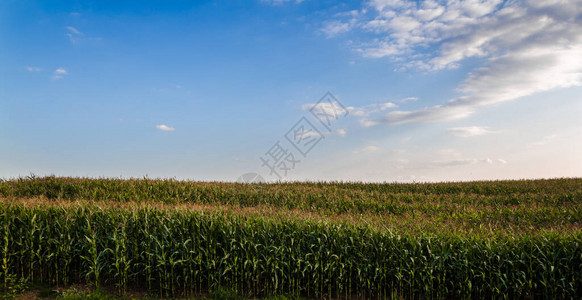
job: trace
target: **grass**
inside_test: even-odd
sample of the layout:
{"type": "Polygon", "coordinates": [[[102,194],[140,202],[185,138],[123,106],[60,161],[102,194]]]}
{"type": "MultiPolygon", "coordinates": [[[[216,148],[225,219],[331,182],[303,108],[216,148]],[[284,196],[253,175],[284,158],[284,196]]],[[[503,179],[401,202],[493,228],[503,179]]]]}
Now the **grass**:
{"type": "Polygon", "coordinates": [[[82,283],[111,289],[120,297],[138,288],[158,297],[192,297],[210,292],[216,298],[226,288],[226,295],[245,297],[286,295],[311,298],[435,298],[530,297],[570,298],[582,296],[582,178],[539,180],[421,184],[307,183],[249,184],[140,179],[129,180],[43,177],[30,177],[0,181],[0,277],[6,290],[12,281],[38,282],[55,286],[82,283]]]}

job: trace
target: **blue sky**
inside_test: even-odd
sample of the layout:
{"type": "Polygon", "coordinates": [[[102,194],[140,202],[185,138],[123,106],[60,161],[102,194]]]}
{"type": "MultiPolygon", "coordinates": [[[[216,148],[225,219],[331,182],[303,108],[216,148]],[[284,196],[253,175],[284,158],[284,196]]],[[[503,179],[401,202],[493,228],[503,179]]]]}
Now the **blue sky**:
{"type": "Polygon", "coordinates": [[[108,1],[2,1],[0,9],[0,177],[10,178],[29,174],[104,177],[172,177],[182,179],[233,181],[246,172],[257,172],[268,180],[435,181],[582,176],[582,1],[411,1],[389,0],[337,2],[333,1],[279,1],[151,1],[147,3],[108,1]],[[284,136],[303,116],[310,121],[321,141],[303,157],[284,136]],[[329,90],[335,96],[348,115],[337,117],[328,131],[309,111],[329,90]],[[300,160],[280,179],[260,162],[278,140],[285,151],[300,160]]]}

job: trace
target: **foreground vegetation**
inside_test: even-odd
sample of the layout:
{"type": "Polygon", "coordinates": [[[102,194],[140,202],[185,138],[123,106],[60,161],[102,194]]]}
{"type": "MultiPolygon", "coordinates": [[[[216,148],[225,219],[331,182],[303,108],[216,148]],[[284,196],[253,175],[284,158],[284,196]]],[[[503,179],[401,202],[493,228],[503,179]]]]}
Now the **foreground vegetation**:
{"type": "Polygon", "coordinates": [[[43,177],[0,181],[0,279],[5,290],[19,282],[41,283],[59,286],[81,283],[113,288],[120,296],[132,290],[143,290],[160,297],[195,297],[224,288],[242,296],[265,296],[283,294],[293,297],[325,298],[361,298],[424,297],[437,298],[528,297],[569,298],[582,296],[582,179],[570,179],[424,184],[299,183],[257,184],[209,183],[143,179],[137,180],[90,179],[43,177]]]}

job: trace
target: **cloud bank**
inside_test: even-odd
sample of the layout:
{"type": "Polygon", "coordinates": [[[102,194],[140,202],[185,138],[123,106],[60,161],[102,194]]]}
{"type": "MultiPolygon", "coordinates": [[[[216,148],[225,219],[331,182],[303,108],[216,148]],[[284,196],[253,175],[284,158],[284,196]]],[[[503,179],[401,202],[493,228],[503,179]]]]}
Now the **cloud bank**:
{"type": "MultiPolygon", "coordinates": [[[[390,124],[455,120],[469,116],[480,107],[508,101],[546,91],[582,85],[582,0],[535,0],[513,1],[489,0],[406,1],[396,0],[374,0],[365,3],[361,11],[344,24],[358,24],[352,27],[374,34],[375,38],[358,46],[357,50],[366,58],[389,58],[406,68],[434,71],[458,67],[466,58],[481,57],[485,63],[473,70],[457,89],[461,95],[442,104],[411,111],[396,110],[385,114],[379,121],[390,124]]],[[[344,28],[340,24],[334,23],[337,28],[344,28]]]]}

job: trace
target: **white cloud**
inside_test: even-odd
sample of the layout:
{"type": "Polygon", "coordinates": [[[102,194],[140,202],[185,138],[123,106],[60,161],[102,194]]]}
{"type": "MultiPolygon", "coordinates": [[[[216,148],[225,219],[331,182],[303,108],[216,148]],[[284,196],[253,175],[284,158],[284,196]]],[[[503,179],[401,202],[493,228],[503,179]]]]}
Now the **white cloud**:
{"type": "Polygon", "coordinates": [[[328,21],[324,23],[324,27],[320,30],[329,38],[334,37],[342,33],[349,31],[351,27],[350,23],[346,23],[341,21],[333,20],[332,21],[328,21]]]}
{"type": "Polygon", "coordinates": [[[543,146],[548,144],[558,137],[558,135],[556,134],[551,134],[553,135],[548,135],[544,137],[540,140],[529,144],[530,147],[543,146]]]}
{"type": "Polygon", "coordinates": [[[158,130],[165,131],[174,131],[175,129],[175,128],[167,126],[168,125],[162,124],[160,125],[156,125],[156,127],[158,130]]]}
{"type": "Polygon", "coordinates": [[[422,110],[412,111],[394,111],[387,114],[381,119],[384,121],[393,124],[399,124],[411,122],[425,122],[447,120],[454,120],[463,118],[468,116],[474,112],[473,107],[460,106],[436,105],[436,106],[429,107],[422,110]]]}
{"type": "Polygon", "coordinates": [[[347,107],[348,111],[353,115],[359,117],[366,117],[374,113],[375,113],[398,107],[397,105],[391,102],[387,102],[383,103],[377,103],[364,106],[360,107],[347,107]]]}
{"type": "MultiPolygon", "coordinates": [[[[346,108],[350,114],[358,118],[358,122],[364,127],[369,127],[377,125],[379,121],[375,121],[371,119],[374,114],[398,107],[399,106],[391,102],[386,102],[382,103],[375,103],[360,107],[350,106],[346,108]]],[[[344,108],[332,103],[323,102],[318,104],[317,103],[318,109],[330,115],[336,115],[338,111],[344,111],[344,108]]],[[[309,110],[314,107],[315,103],[307,103],[300,106],[304,110],[309,110]]]]}
{"type": "MultiPolygon", "coordinates": [[[[373,119],[378,119],[377,113],[385,111],[399,106],[392,102],[385,102],[383,103],[376,103],[360,107],[350,106],[346,108],[350,114],[358,118],[359,123],[364,127],[369,127],[377,125],[379,122],[373,119]]],[[[334,107],[323,107],[331,112],[335,109],[336,111],[344,108],[334,107]]],[[[309,110],[314,104],[306,104],[301,107],[305,110],[309,110]]]]}
{"type": "Polygon", "coordinates": [[[379,124],[375,121],[372,121],[366,118],[363,118],[359,120],[360,125],[363,127],[371,127],[379,124]]]}
{"type": "Polygon", "coordinates": [[[359,15],[360,15],[360,11],[356,10],[349,10],[351,11],[344,12],[340,12],[335,14],[334,16],[339,17],[344,17],[346,16],[351,17],[355,17],[359,15]]]}
{"type": "Polygon", "coordinates": [[[68,37],[72,43],[77,43],[77,42],[83,34],[83,33],[74,27],[70,26],[68,26],[64,28],[68,31],[66,34],[67,38],[68,37]]]}
{"type": "MultiPolygon", "coordinates": [[[[399,55],[408,55],[415,52],[415,48],[431,45],[443,45],[438,52],[443,52],[441,56],[447,52],[450,46],[449,42],[455,42],[456,37],[466,35],[471,26],[480,27],[501,7],[501,0],[483,1],[459,1],[455,0],[441,1],[429,1],[421,1],[418,5],[411,1],[373,1],[368,4],[377,15],[374,19],[363,22],[361,27],[366,30],[382,34],[381,38],[368,45],[363,45],[361,49],[364,55],[370,57],[379,57],[399,55]]],[[[458,48],[464,51],[469,55],[478,55],[482,53],[479,49],[472,47],[458,48]]],[[[488,40],[478,39],[468,45],[479,46],[488,40]]],[[[452,51],[454,57],[458,56],[458,52],[452,51]]]]}
{"type": "Polygon", "coordinates": [[[453,167],[458,166],[478,164],[486,164],[490,165],[499,164],[507,164],[507,161],[501,158],[493,159],[489,157],[483,158],[468,158],[463,155],[458,151],[454,149],[449,148],[445,149],[440,149],[434,153],[435,159],[421,164],[427,167],[432,168],[453,167]]]}
{"type": "Polygon", "coordinates": [[[282,5],[289,2],[300,3],[304,1],[302,0],[262,0],[263,3],[266,3],[272,5],[282,5]]]}
{"type": "Polygon", "coordinates": [[[310,130],[305,130],[298,134],[296,132],[294,136],[297,139],[303,139],[311,137],[315,137],[319,138],[319,137],[323,136],[323,134],[316,131],[310,130]]]}
{"type": "Polygon", "coordinates": [[[500,0],[466,1],[451,0],[433,1],[372,0],[365,5],[371,9],[367,20],[361,20],[355,27],[377,36],[370,41],[361,44],[358,49],[364,57],[378,58],[389,57],[406,68],[410,67],[433,71],[458,67],[466,58],[481,57],[484,62],[481,67],[475,68],[458,87],[463,96],[449,100],[442,104],[411,111],[393,111],[384,116],[383,121],[392,124],[454,120],[469,116],[482,106],[513,100],[545,91],[582,85],[582,4],[581,0],[539,0],[505,1],[500,0]]]}
{"type": "Polygon", "coordinates": [[[343,137],[346,136],[347,133],[345,129],[339,129],[335,132],[337,132],[337,134],[343,137]]]}
{"type": "Polygon", "coordinates": [[[53,73],[52,79],[56,80],[58,79],[62,79],[64,75],[66,75],[68,74],[67,70],[61,67],[59,68],[57,68],[53,73]]]}
{"type": "Polygon", "coordinates": [[[74,27],[70,26],[66,26],[68,27],[65,27],[69,32],[73,34],[78,35],[82,34],[81,32],[74,27]]]}
{"type": "Polygon", "coordinates": [[[390,102],[388,102],[380,104],[380,110],[385,110],[390,108],[394,108],[399,107],[395,104],[390,102]]]}
{"type": "Polygon", "coordinates": [[[467,127],[461,127],[449,128],[446,130],[457,136],[462,137],[467,137],[483,135],[488,134],[496,133],[496,131],[492,131],[487,129],[487,127],[475,126],[471,126],[467,127]]]}
{"type": "Polygon", "coordinates": [[[400,99],[399,102],[402,103],[417,101],[419,99],[416,97],[405,97],[407,98],[400,99]]]}
{"type": "Polygon", "coordinates": [[[34,67],[28,66],[26,67],[27,71],[32,72],[38,72],[42,71],[42,68],[38,67],[34,67]]]}
{"type": "Polygon", "coordinates": [[[433,166],[436,167],[450,167],[466,165],[479,164],[479,163],[484,164],[492,164],[496,163],[503,164],[507,164],[506,160],[501,159],[481,158],[483,159],[471,158],[468,158],[464,159],[443,160],[439,161],[433,161],[433,166]]]}
{"type": "MultiPolygon", "coordinates": [[[[304,110],[308,111],[317,106],[316,111],[322,114],[325,114],[331,116],[336,116],[346,112],[346,108],[342,107],[338,102],[327,102],[323,101],[325,102],[303,104],[301,107],[304,110]]],[[[347,110],[349,111],[349,107],[347,110]]]]}

